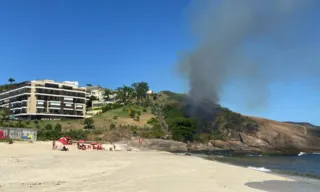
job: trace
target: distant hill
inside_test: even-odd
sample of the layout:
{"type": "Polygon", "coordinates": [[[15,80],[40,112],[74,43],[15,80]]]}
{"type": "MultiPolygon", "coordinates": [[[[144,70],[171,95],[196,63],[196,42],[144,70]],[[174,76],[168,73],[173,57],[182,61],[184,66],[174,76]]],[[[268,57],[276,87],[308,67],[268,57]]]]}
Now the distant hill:
{"type": "Polygon", "coordinates": [[[285,123],[297,125],[300,125],[308,128],[315,129],[319,129],[320,131],[320,126],[317,126],[310,123],[304,122],[299,122],[285,121],[287,122],[283,122],[285,123]]]}

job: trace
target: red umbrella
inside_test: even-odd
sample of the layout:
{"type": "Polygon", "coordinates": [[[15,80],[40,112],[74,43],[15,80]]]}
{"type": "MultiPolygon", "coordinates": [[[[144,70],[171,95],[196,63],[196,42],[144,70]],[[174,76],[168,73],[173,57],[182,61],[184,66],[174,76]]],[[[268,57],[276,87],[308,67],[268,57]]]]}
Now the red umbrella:
{"type": "Polygon", "coordinates": [[[91,145],[97,145],[97,142],[92,142],[91,145]]]}
{"type": "Polygon", "coordinates": [[[66,138],[68,140],[72,140],[72,138],[68,136],[63,137],[66,138]]]}
{"type": "Polygon", "coordinates": [[[83,143],[87,141],[84,140],[79,140],[78,143],[83,143]]]}

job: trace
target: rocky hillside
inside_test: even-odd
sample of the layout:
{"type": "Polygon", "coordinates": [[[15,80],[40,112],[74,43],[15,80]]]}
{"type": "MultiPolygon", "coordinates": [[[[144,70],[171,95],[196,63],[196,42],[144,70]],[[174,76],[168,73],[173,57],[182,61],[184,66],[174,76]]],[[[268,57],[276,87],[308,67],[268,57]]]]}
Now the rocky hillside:
{"type": "Polygon", "coordinates": [[[275,153],[279,153],[296,154],[302,151],[305,152],[320,152],[320,132],[316,128],[318,127],[305,123],[279,122],[267,119],[242,115],[231,111],[225,108],[220,107],[217,111],[218,111],[212,119],[212,121],[206,124],[205,128],[201,128],[201,133],[195,133],[194,142],[189,146],[193,150],[201,150],[214,149],[231,150],[241,152],[275,153]]]}
{"type": "Polygon", "coordinates": [[[239,133],[238,135],[223,141],[221,140],[209,141],[210,145],[218,148],[225,149],[229,149],[237,151],[257,152],[264,153],[281,153],[296,154],[302,151],[305,152],[311,152],[320,151],[320,137],[318,137],[317,131],[311,128],[302,125],[298,126],[291,124],[287,123],[283,123],[271,120],[261,118],[253,117],[249,117],[258,123],[258,127],[257,131],[253,133],[249,133],[245,131],[239,133]]]}
{"type": "Polygon", "coordinates": [[[320,126],[317,126],[310,123],[304,122],[297,122],[287,121],[283,123],[285,123],[294,124],[292,125],[297,125],[298,127],[301,126],[307,127],[313,129],[319,129],[320,131],[320,126]]]}

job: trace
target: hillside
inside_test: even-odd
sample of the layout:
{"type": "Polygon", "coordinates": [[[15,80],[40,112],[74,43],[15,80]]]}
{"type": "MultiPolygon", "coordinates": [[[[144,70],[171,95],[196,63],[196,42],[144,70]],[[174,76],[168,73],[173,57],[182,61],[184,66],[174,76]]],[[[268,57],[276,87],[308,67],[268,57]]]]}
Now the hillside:
{"type": "MultiPolygon", "coordinates": [[[[111,124],[122,125],[130,125],[137,126],[141,127],[146,124],[149,119],[154,116],[149,112],[143,112],[141,107],[139,110],[141,111],[141,115],[139,121],[133,120],[135,119],[130,118],[129,114],[127,111],[123,111],[123,107],[115,109],[93,116],[92,118],[94,121],[94,125],[95,129],[101,129],[110,127],[111,124]]],[[[83,120],[62,120],[58,121],[44,121],[47,123],[59,123],[62,125],[62,129],[67,129],[65,130],[71,129],[76,130],[83,129],[84,125],[83,124],[83,120]]]]}
{"type": "MultiPolygon", "coordinates": [[[[252,152],[267,153],[283,153],[296,154],[302,151],[309,152],[320,151],[320,132],[314,128],[318,128],[310,124],[302,123],[304,124],[285,123],[267,119],[242,115],[231,111],[225,108],[219,106],[214,110],[216,111],[215,116],[209,124],[207,124],[205,128],[201,128],[202,133],[195,133],[195,142],[207,144],[207,146],[196,144],[191,145],[192,148],[196,150],[203,149],[217,149],[252,152]]],[[[185,96],[180,94],[173,97],[174,93],[162,92],[162,94],[167,95],[171,103],[173,99],[181,102],[185,96]]]]}
{"type": "Polygon", "coordinates": [[[317,126],[310,123],[304,122],[297,122],[287,121],[283,123],[293,124],[294,125],[307,127],[313,129],[319,129],[320,131],[320,126],[317,126]]]}
{"type": "Polygon", "coordinates": [[[253,120],[258,124],[258,130],[254,133],[240,132],[238,137],[234,137],[226,141],[213,141],[212,144],[217,147],[220,147],[225,149],[229,148],[233,150],[241,151],[242,150],[254,152],[269,153],[283,153],[296,154],[302,151],[307,152],[311,152],[320,151],[320,138],[319,132],[314,129],[304,126],[297,126],[292,124],[279,122],[267,119],[255,117],[249,117],[253,120]]]}
{"type": "MultiPolygon", "coordinates": [[[[85,139],[109,142],[117,141],[123,139],[129,139],[133,136],[138,136],[144,138],[149,138],[168,139],[182,142],[189,143],[188,147],[193,150],[213,149],[238,151],[247,152],[272,153],[298,153],[301,151],[320,151],[320,133],[315,129],[317,127],[307,123],[279,122],[261,118],[242,115],[231,111],[218,105],[210,105],[214,112],[201,121],[188,113],[192,107],[187,101],[187,95],[174,93],[169,91],[163,91],[146,98],[143,102],[138,103],[134,102],[130,102],[119,108],[110,109],[110,106],[105,112],[92,117],[93,125],[90,129],[84,129],[86,126],[85,120],[67,120],[51,121],[43,120],[23,122],[5,122],[3,126],[24,127],[38,128],[38,139],[53,139],[62,135],[69,135],[76,139],[85,139]],[[140,114],[138,119],[129,116],[133,110],[140,114]]],[[[198,111],[201,115],[206,111],[200,111],[198,111]]]]}

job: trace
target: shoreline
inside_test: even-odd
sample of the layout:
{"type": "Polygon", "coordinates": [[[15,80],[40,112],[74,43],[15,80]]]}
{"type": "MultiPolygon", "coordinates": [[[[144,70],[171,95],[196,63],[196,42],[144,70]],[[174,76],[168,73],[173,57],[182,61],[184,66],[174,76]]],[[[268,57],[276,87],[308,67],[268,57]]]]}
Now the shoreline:
{"type": "Polygon", "coordinates": [[[278,169],[271,168],[266,168],[264,165],[258,166],[250,164],[245,165],[240,163],[237,163],[233,162],[232,158],[246,157],[249,158],[267,158],[290,157],[294,158],[306,156],[311,156],[315,155],[315,156],[319,155],[320,158],[320,153],[315,152],[305,153],[303,152],[303,155],[299,155],[302,153],[301,151],[298,155],[290,155],[286,154],[276,155],[266,155],[250,153],[241,153],[230,151],[225,150],[211,151],[206,150],[204,151],[199,151],[179,152],[175,152],[173,153],[182,154],[186,154],[190,156],[196,156],[205,159],[210,160],[210,155],[212,155],[213,153],[214,160],[224,163],[232,165],[240,166],[240,167],[256,169],[256,170],[264,172],[270,172],[281,175],[293,177],[300,177],[318,180],[320,180],[320,175],[309,173],[305,173],[292,171],[288,170],[289,171],[278,169]],[[226,158],[230,160],[228,161],[224,160],[224,158],[226,158]]]}
{"type": "Polygon", "coordinates": [[[116,151],[112,152],[108,151],[84,151],[76,150],[74,146],[70,146],[70,151],[66,152],[52,150],[50,143],[26,143],[22,144],[16,143],[12,145],[4,144],[0,144],[0,166],[2,173],[0,176],[0,191],[22,191],[29,192],[33,191],[46,192],[64,191],[73,192],[90,191],[94,192],[111,191],[121,191],[125,192],[142,191],[151,192],[156,191],[177,192],[175,191],[194,192],[194,191],[201,192],[218,191],[225,192],[256,192],[265,190],[274,191],[272,186],[276,185],[278,189],[289,187],[291,191],[296,192],[297,184],[305,188],[309,187],[311,191],[320,187],[318,185],[294,181],[293,179],[257,171],[216,161],[207,161],[198,157],[192,156],[178,155],[174,153],[159,151],[116,151]],[[296,187],[291,189],[290,186],[296,187]]]}
{"type": "MultiPolygon", "coordinates": [[[[263,166],[264,167],[247,166],[234,163],[230,162],[224,161],[222,159],[224,155],[223,154],[217,155],[213,155],[215,156],[219,156],[218,158],[214,158],[214,160],[210,159],[209,155],[201,153],[195,152],[188,153],[191,155],[187,155],[186,153],[179,153],[181,152],[175,154],[182,154],[182,155],[198,157],[203,159],[211,161],[215,161],[227,164],[255,170],[258,171],[281,176],[293,179],[304,180],[304,181],[307,179],[317,181],[320,183],[320,176],[309,174],[305,174],[294,172],[271,169],[268,169],[263,166]]],[[[296,156],[291,156],[294,157],[296,156]]]]}

